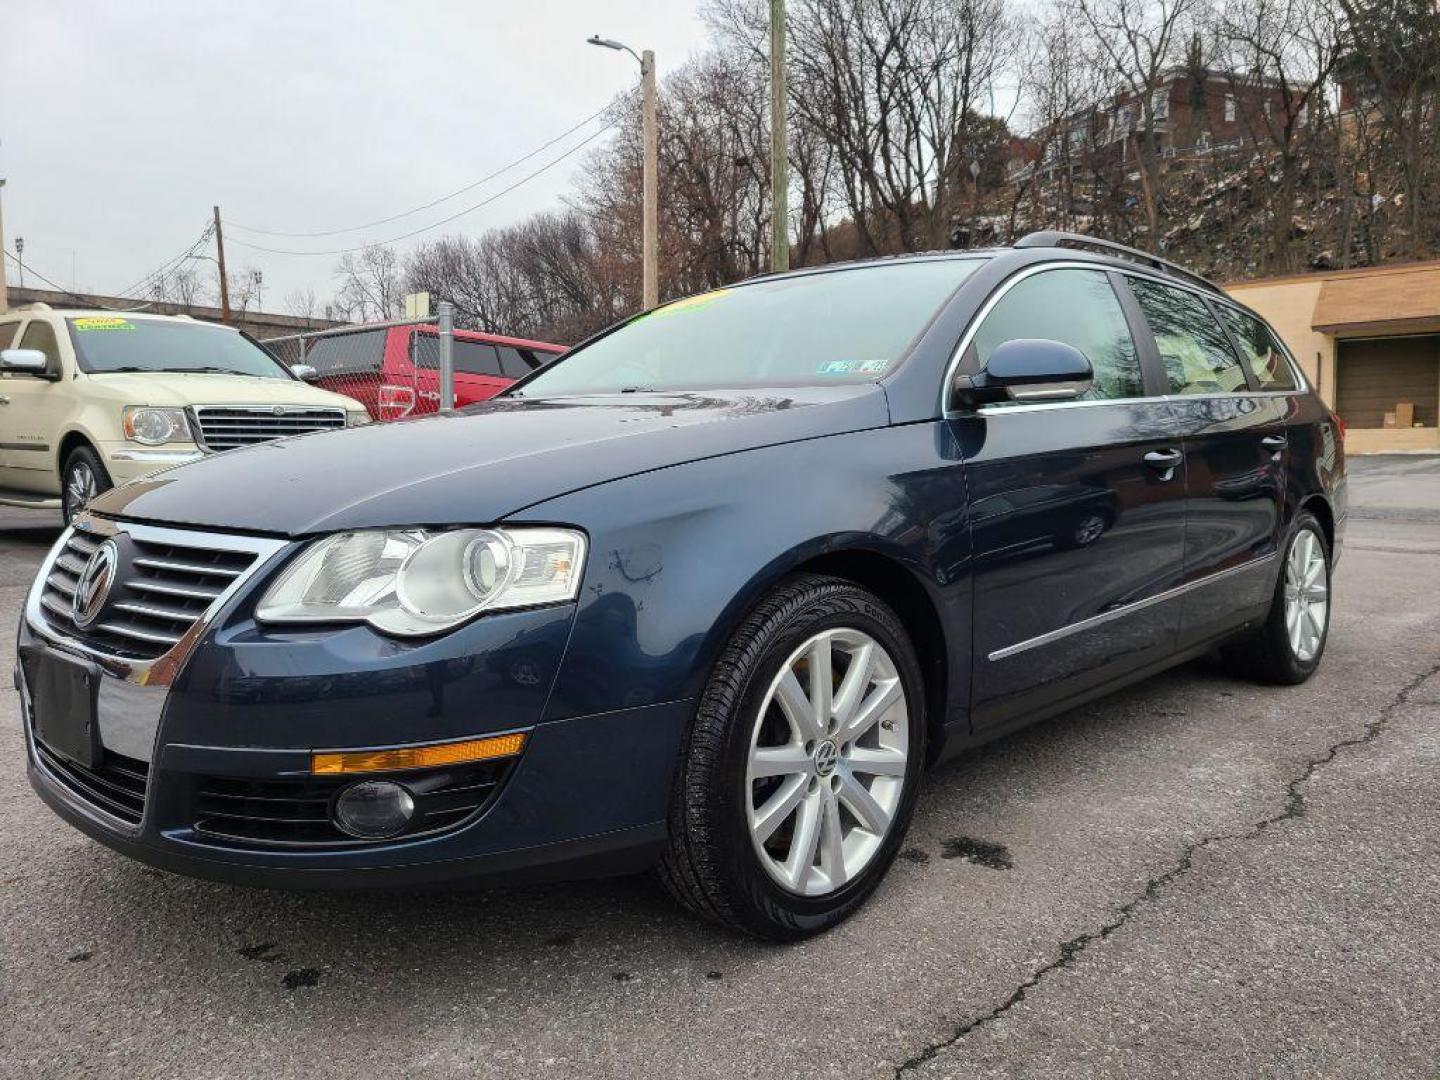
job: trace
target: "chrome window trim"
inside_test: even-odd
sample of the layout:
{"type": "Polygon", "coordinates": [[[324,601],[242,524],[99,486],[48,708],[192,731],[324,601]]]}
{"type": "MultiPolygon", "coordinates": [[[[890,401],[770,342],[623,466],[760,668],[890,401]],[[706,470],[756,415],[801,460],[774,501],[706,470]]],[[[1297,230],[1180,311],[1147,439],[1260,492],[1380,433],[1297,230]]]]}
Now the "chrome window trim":
{"type": "Polygon", "coordinates": [[[110,675],[142,687],[170,687],[191,652],[223,606],[282,551],[291,545],[291,541],[138,524],[85,515],[64,530],[45,558],[26,598],[25,617],[28,628],[37,636],[58,649],[96,662],[110,675]],[[107,537],[123,532],[143,542],[247,553],[256,556],[250,566],[231,581],[196,620],[180,641],[159,657],[148,661],[118,656],[96,649],[51,625],[40,602],[44,587],[54,564],[73,533],[79,530],[107,537]]]}
{"type": "MultiPolygon", "coordinates": [[[[942,419],[971,415],[998,415],[1019,410],[1084,407],[1084,406],[1150,403],[1244,396],[1298,396],[1314,391],[1284,340],[1265,319],[1222,292],[1213,292],[1145,268],[1069,259],[1058,259],[1023,267],[1003,281],[987,299],[968,324],[946,367],[940,390],[940,408],[942,419]],[[990,413],[987,406],[974,411],[950,409],[951,388],[963,358],[983,322],[1008,292],[1022,281],[1037,274],[1058,269],[1083,269],[1106,273],[1112,271],[1188,291],[1213,303],[1226,305],[1247,316],[1259,319],[1280,345],[1296,381],[1297,389],[1280,391],[1250,390],[1216,394],[1194,395],[1169,395],[1042,403],[1030,405],[1004,405],[990,413]]],[[[1243,364],[1243,358],[1237,356],[1237,361],[1243,364]]]]}
{"type": "Polygon", "coordinates": [[[1154,595],[996,650],[988,654],[988,661],[998,661],[1062,639],[1140,611],[1237,574],[1260,568],[1278,559],[1280,555],[1276,552],[1256,558],[1238,566],[1225,569],[1154,595]]]}

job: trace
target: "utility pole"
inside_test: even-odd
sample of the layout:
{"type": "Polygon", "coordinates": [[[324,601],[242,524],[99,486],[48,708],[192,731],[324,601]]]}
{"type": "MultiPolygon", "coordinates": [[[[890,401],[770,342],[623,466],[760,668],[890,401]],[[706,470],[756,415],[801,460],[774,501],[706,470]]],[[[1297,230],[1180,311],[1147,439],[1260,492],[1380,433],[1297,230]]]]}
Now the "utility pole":
{"type": "Polygon", "coordinates": [[[777,272],[789,269],[788,230],[788,164],[785,17],[785,0],[770,0],[771,131],[772,270],[777,272]]]}
{"type": "MultiPolygon", "coordinates": [[[[5,263],[5,248],[3,222],[3,210],[0,210],[0,315],[8,310],[8,290],[5,263]]],[[[5,180],[0,177],[0,189],[4,188],[5,180]]]]}
{"type": "Polygon", "coordinates": [[[647,309],[654,308],[658,303],[658,133],[656,72],[653,50],[644,50],[641,57],[644,160],[643,171],[643,236],[642,269],[643,287],[642,306],[647,309]]]}
{"type": "Polygon", "coordinates": [[[226,269],[220,211],[217,204],[214,208],[214,230],[217,249],[217,260],[219,279],[219,289],[221,304],[222,321],[227,324],[231,322],[231,313],[229,297],[228,279],[226,269]]]}

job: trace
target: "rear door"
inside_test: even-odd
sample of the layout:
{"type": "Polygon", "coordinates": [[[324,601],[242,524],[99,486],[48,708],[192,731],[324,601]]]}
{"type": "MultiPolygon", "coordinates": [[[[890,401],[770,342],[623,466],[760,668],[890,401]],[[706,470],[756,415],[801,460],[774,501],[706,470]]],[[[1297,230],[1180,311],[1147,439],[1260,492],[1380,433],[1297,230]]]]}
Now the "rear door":
{"type": "Polygon", "coordinates": [[[951,420],[964,451],[974,550],[972,719],[976,729],[1001,727],[1048,710],[1168,657],[1177,646],[1180,605],[1164,596],[1181,580],[1184,536],[1184,465],[1176,422],[1159,389],[1156,365],[1143,363],[1134,330],[1142,325],[1117,274],[1094,267],[1067,266],[1028,273],[1012,283],[984,316],[963,357],[961,370],[978,371],[999,343],[1016,338],[1046,338],[1065,342],[1085,353],[1095,372],[1094,386],[1084,399],[1068,402],[986,406],[977,413],[951,420]]]}
{"type": "Polygon", "coordinates": [[[1130,274],[1131,289],[1154,335],[1166,374],[1167,387],[1182,433],[1186,457],[1187,499],[1184,583],[1191,588],[1185,597],[1182,646],[1195,645],[1226,632],[1267,606],[1274,584],[1283,519],[1288,455],[1288,424],[1296,404],[1294,378],[1282,353],[1276,370],[1235,309],[1196,290],[1130,274]],[[1230,327],[1244,330],[1256,352],[1242,356],[1230,327]]]}
{"type": "MultiPolygon", "coordinates": [[[[455,406],[462,406],[491,398],[514,381],[504,376],[499,355],[495,346],[487,342],[457,336],[453,342],[453,351],[455,406]]],[[[440,407],[440,343],[438,333],[420,329],[415,333],[412,347],[416,384],[421,403],[417,411],[434,411],[440,407]]]]}

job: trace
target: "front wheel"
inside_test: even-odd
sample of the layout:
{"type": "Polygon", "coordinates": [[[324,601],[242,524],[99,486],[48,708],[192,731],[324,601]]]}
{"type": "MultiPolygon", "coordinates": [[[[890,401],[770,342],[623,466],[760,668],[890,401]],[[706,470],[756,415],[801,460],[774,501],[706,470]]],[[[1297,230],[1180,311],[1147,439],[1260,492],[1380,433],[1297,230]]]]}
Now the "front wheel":
{"type": "Polygon", "coordinates": [[[1266,622],[1257,633],[1222,650],[1226,659],[1238,672],[1265,682],[1294,685],[1306,681],[1317,669],[1327,641],[1330,618],[1330,549],[1318,520],[1307,511],[1297,515],[1284,552],[1284,563],[1266,622]]]}
{"type": "Polygon", "coordinates": [[[94,451],[89,446],[80,446],[73,450],[67,458],[62,473],[62,508],[65,524],[72,524],[75,518],[97,495],[113,487],[109,474],[94,451]]]}
{"type": "Polygon", "coordinates": [[[659,872],[668,889],[685,905],[712,919],[776,940],[797,939],[828,929],[856,910],[876,887],[897,852],[912,816],[925,749],[925,704],[919,666],[907,635],[895,614],[874,595],[844,580],[807,575],[788,580],[757,607],[729,641],[701,698],[672,799],[669,844],[659,872]]]}

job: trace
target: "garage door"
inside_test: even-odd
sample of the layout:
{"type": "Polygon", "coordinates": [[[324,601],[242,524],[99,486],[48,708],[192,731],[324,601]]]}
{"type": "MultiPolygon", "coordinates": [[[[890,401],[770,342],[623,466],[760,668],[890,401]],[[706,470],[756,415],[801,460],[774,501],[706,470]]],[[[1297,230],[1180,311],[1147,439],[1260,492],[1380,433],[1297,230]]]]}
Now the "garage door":
{"type": "Polygon", "coordinates": [[[1415,423],[1436,428],[1440,410],[1440,336],[1417,336],[1404,338],[1341,341],[1337,374],[1336,410],[1348,426],[1358,428],[1381,428],[1385,413],[1394,411],[1399,402],[1413,403],[1415,423]]]}

